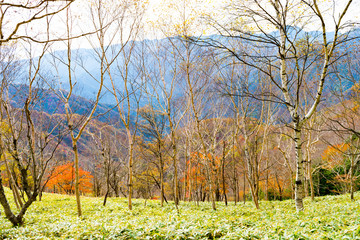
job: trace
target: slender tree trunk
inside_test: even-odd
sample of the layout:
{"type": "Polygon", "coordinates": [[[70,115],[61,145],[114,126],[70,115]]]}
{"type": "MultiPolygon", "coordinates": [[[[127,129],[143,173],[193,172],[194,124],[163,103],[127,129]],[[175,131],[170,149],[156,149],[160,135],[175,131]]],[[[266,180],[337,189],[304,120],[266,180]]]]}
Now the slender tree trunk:
{"type": "Polygon", "coordinates": [[[248,168],[247,175],[248,180],[250,189],[250,192],[252,196],[252,199],[254,203],[256,208],[258,209],[260,208],[258,200],[258,187],[256,177],[256,169],[253,169],[253,166],[250,159],[250,154],[249,156],[248,151],[245,146],[245,151],[247,164],[248,168]]]}
{"type": "Polygon", "coordinates": [[[199,188],[197,182],[197,170],[195,167],[196,172],[195,170],[194,186],[195,184],[195,195],[197,203],[200,201],[199,190],[199,188]]]}
{"type": "Polygon", "coordinates": [[[309,195],[309,188],[310,190],[310,194],[312,198],[311,191],[311,181],[310,179],[312,178],[311,163],[311,154],[310,150],[311,144],[312,143],[311,138],[312,135],[309,131],[308,136],[306,150],[305,173],[306,171],[305,186],[305,197],[308,197],[309,195]]]}
{"type": "Polygon", "coordinates": [[[186,163],[185,166],[184,176],[183,191],[183,201],[186,201],[186,197],[187,185],[187,176],[188,178],[187,173],[187,167],[188,169],[187,162],[187,158],[186,156],[185,163],[186,163]]]}
{"type": "Polygon", "coordinates": [[[236,168],[235,153],[235,149],[234,151],[235,143],[234,143],[235,141],[233,137],[232,155],[233,167],[233,175],[234,191],[234,205],[236,205],[238,200],[238,186],[237,175],[236,168]]]}
{"type": "Polygon", "coordinates": [[[246,201],[246,174],[245,176],[246,173],[244,169],[243,178],[243,202],[245,205],[246,201]]]}
{"type": "Polygon", "coordinates": [[[266,172],[265,187],[265,200],[268,201],[269,199],[268,193],[269,179],[269,170],[268,172],[269,164],[268,157],[266,157],[266,172]]]}
{"type": "Polygon", "coordinates": [[[9,177],[9,181],[13,194],[16,205],[19,210],[23,207],[23,203],[20,195],[18,187],[15,182],[14,176],[11,173],[8,165],[6,160],[4,160],[7,173],[9,177]]]}
{"type": "Polygon", "coordinates": [[[293,176],[294,176],[293,171],[291,167],[290,163],[285,151],[283,151],[279,146],[278,148],[279,150],[282,154],[285,160],[286,166],[288,167],[289,173],[290,175],[289,180],[291,191],[291,197],[292,199],[296,198],[294,196],[294,191],[293,176]]]}
{"type": "Polygon", "coordinates": [[[42,201],[43,190],[41,189],[39,192],[39,201],[42,201]]]}
{"type": "Polygon", "coordinates": [[[109,176],[107,176],[106,183],[106,192],[104,197],[103,206],[106,206],[107,200],[109,193],[110,190],[109,185],[109,176]]]}
{"type": "Polygon", "coordinates": [[[189,164],[188,169],[188,174],[189,182],[188,180],[189,189],[189,193],[188,200],[189,202],[193,200],[192,193],[193,189],[191,188],[193,187],[192,184],[193,184],[192,181],[192,176],[191,171],[192,167],[191,154],[188,143],[188,138],[187,140],[187,145],[186,143],[187,148],[187,152],[186,153],[188,157],[189,164]]]}
{"type": "Polygon", "coordinates": [[[303,205],[304,191],[304,176],[303,163],[303,159],[301,145],[301,128],[300,128],[298,123],[296,123],[295,128],[295,136],[294,141],[295,139],[296,160],[296,170],[295,191],[295,204],[297,212],[303,211],[304,207],[303,205]]]}
{"type": "Polygon", "coordinates": [[[350,197],[351,201],[354,201],[354,182],[353,178],[354,166],[353,159],[351,159],[350,168],[349,172],[350,170],[350,197]]]}
{"type": "Polygon", "coordinates": [[[309,177],[310,188],[311,192],[311,200],[314,201],[315,199],[315,194],[314,189],[313,178],[312,173],[309,177]]]}
{"type": "Polygon", "coordinates": [[[238,193],[239,195],[238,188],[238,182],[236,174],[235,165],[234,163],[234,170],[233,168],[234,173],[232,174],[234,174],[233,178],[234,186],[234,205],[236,205],[238,201],[238,196],[239,198],[238,193]]]}
{"type": "Polygon", "coordinates": [[[161,194],[160,192],[161,207],[163,207],[164,199],[164,181],[163,177],[164,179],[163,165],[162,160],[159,161],[161,161],[160,165],[161,163],[160,168],[160,190],[161,194]]]}
{"type": "Polygon", "coordinates": [[[172,131],[172,137],[173,141],[172,144],[173,154],[173,158],[174,176],[174,200],[176,208],[178,208],[179,201],[178,190],[178,176],[177,159],[177,149],[175,139],[175,132],[172,131]]]}
{"type": "Polygon", "coordinates": [[[75,173],[75,191],[77,207],[78,215],[80,217],[82,216],[81,203],[80,199],[80,195],[79,184],[80,184],[79,177],[79,164],[78,153],[77,142],[76,140],[75,142],[73,138],[73,146],[74,155],[75,173]]]}
{"type": "Polygon", "coordinates": [[[10,184],[9,184],[11,188],[12,191],[15,204],[18,210],[20,210],[20,205],[17,197],[15,193],[15,188],[14,190],[15,186],[10,182],[10,184]]]}
{"type": "Polygon", "coordinates": [[[107,188],[106,194],[105,194],[103,202],[103,206],[106,206],[107,200],[109,193],[109,188],[107,188]]]}
{"type": "Polygon", "coordinates": [[[282,201],[283,199],[282,193],[282,189],[278,178],[278,174],[275,174],[276,180],[278,186],[279,194],[279,200],[282,201]]]}
{"type": "MultiPolygon", "coordinates": [[[[210,184],[210,191],[209,198],[211,195],[212,209],[215,210],[216,210],[216,193],[214,189],[213,190],[214,186],[211,182],[210,184]]],[[[211,175],[210,177],[212,177],[211,175]]]]}
{"type": "Polygon", "coordinates": [[[225,145],[226,143],[224,142],[223,150],[222,165],[222,184],[224,199],[226,207],[228,204],[226,192],[226,188],[225,175],[225,151],[226,145],[225,145]]]}
{"type": "Polygon", "coordinates": [[[306,160],[303,164],[304,168],[304,174],[305,172],[304,177],[304,196],[305,198],[309,196],[308,190],[309,188],[309,182],[307,178],[308,176],[308,165],[306,160]]]}
{"type": "Polygon", "coordinates": [[[104,160],[106,180],[106,192],[104,197],[103,206],[106,206],[106,204],[110,189],[110,157],[109,155],[109,159],[106,159],[105,153],[104,149],[102,152],[102,156],[104,160]]]}
{"type": "Polygon", "coordinates": [[[256,193],[256,187],[250,186],[251,194],[256,208],[259,209],[260,209],[259,203],[259,199],[257,194],[256,193]]]}
{"type": "Polygon", "coordinates": [[[115,195],[118,199],[119,195],[119,190],[117,176],[115,168],[113,171],[113,186],[115,187],[113,187],[115,195]]]}
{"type": "MultiPolygon", "coordinates": [[[[189,177],[188,175],[189,179],[189,183],[188,181],[189,187],[189,195],[188,200],[189,202],[193,200],[192,193],[193,190],[192,189],[191,172],[190,173],[191,169],[189,172],[189,177]]],[[[190,166],[191,168],[191,165],[190,166]]]]}
{"type": "Polygon", "coordinates": [[[133,186],[133,141],[132,136],[130,132],[130,129],[127,129],[129,141],[129,151],[128,149],[129,157],[129,161],[128,166],[129,170],[128,189],[128,206],[129,210],[132,210],[132,204],[133,186]]]}
{"type": "Polygon", "coordinates": [[[310,192],[311,199],[313,202],[315,197],[314,192],[313,178],[312,169],[312,162],[310,157],[308,160],[308,177],[310,192]]]}

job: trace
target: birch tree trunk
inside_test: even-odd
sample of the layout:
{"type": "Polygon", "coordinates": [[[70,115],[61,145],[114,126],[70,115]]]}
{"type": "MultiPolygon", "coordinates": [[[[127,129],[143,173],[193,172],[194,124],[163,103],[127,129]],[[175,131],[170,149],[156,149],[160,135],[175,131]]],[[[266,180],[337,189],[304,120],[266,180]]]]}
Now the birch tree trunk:
{"type": "Polygon", "coordinates": [[[303,126],[316,111],[322,97],[324,84],[328,74],[328,68],[336,59],[332,61],[335,50],[343,43],[349,39],[347,33],[342,34],[340,30],[350,30],[351,26],[343,23],[344,18],[354,0],[339,1],[339,4],[327,5],[317,0],[301,0],[297,1],[285,0],[273,0],[269,1],[232,1],[228,10],[230,19],[238,24],[226,25],[213,19],[209,21],[217,32],[234,40],[250,44],[237,50],[234,45],[207,38],[200,42],[226,51],[240,63],[246,65],[270,78],[271,84],[280,91],[275,94],[263,94],[247,89],[248,96],[264,101],[275,101],[286,107],[291,118],[295,149],[296,172],[295,203],[297,211],[303,211],[304,179],[304,165],[301,149],[301,141],[303,126]],[[322,38],[321,40],[308,34],[305,38],[305,48],[298,43],[304,40],[304,28],[310,24],[319,27],[322,38]],[[317,87],[310,90],[311,105],[304,106],[303,90],[308,80],[316,83],[317,87]],[[314,51],[309,51],[314,40],[319,43],[318,53],[313,56],[314,51]],[[332,30],[324,17],[329,13],[333,19],[332,30]],[[315,76],[310,76],[308,72],[311,66],[319,73],[315,76]],[[277,30],[277,34],[267,34],[269,30],[268,25],[277,30]],[[258,63],[266,64],[267,68],[258,63]],[[302,9],[299,11],[292,11],[295,9],[302,9]],[[332,35],[330,40],[329,35],[332,35]]]}
{"type": "Polygon", "coordinates": [[[295,130],[295,135],[294,142],[295,140],[296,158],[296,169],[295,190],[295,203],[297,211],[303,211],[304,207],[303,205],[304,191],[304,169],[302,152],[301,139],[301,126],[299,126],[299,123],[295,123],[294,132],[295,130]]]}

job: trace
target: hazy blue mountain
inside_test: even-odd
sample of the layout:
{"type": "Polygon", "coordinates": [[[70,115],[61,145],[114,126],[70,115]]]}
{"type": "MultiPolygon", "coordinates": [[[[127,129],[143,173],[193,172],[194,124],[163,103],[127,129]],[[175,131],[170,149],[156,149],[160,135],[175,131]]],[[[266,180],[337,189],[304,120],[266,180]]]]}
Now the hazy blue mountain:
{"type": "MultiPolygon", "coordinates": [[[[32,95],[33,101],[31,104],[31,109],[40,112],[44,112],[48,114],[64,114],[65,112],[64,104],[59,97],[54,91],[44,88],[33,88],[32,95]]],[[[17,108],[23,108],[28,95],[29,90],[26,85],[13,84],[9,86],[7,95],[12,105],[17,108]]],[[[117,109],[113,106],[105,103],[100,103],[97,108],[95,115],[98,120],[103,121],[109,122],[113,122],[113,123],[118,121],[118,113],[117,109]]],[[[93,106],[93,102],[90,100],[80,96],[74,95],[70,100],[70,106],[73,112],[80,115],[84,115],[88,113],[93,106]]]]}
{"type": "MultiPolygon", "coordinates": [[[[176,89],[175,95],[181,96],[184,92],[185,84],[181,84],[182,78],[182,60],[172,47],[175,46],[179,52],[185,52],[184,42],[176,38],[169,39],[162,39],[138,41],[131,41],[123,49],[120,44],[107,47],[106,56],[108,61],[112,61],[110,68],[112,78],[116,84],[118,98],[123,99],[124,80],[125,75],[129,82],[136,83],[130,91],[136,93],[131,95],[135,97],[142,96],[141,105],[146,105],[150,100],[139,93],[144,90],[151,92],[160,91],[160,85],[156,86],[149,86],[150,81],[156,82],[165,79],[169,86],[174,76],[174,70],[178,72],[176,77],[179,85],[176,89]],[[130,62],[126,65],[126,61],[130,62]]],[[[93,100],[98,90],[101,73],[100,56],[100,49],[75,49],[71,51],[71,72],[72,80],[75,84],[74,93],[80,97],[93,100]]],[[[67,51],[63,50],[50,54],[46,54],[42,60],[42,75],[48,84],[58,88],[60,87],[66,91],[69,91],[69,73],[67,65],[67,51]]],[[[105,87],[102,92],[101,103],[115,106],[115,99],[108,89],[112,89],[107,71],[103,68],[105,87]]],[[[296,28],[291,28],[289,31],[291,32],[290,37],[302,37],[311,36],[316,39],[321,37],[320,32],[306,32],[296,28]]],[[[205,38],[225,45],[232,41],[237,41],[229,38],[214,35],[205,38]]],[[[330,72],[329,79],[326,84],[326,92],[339,87],[334,76],[330,72]]],[[[193,51],[192,56],[196,64],[196,56],[206,54],[205,49],[193,44],[193,51]]],[[[249,90],[257,89],[256,73],[252,78],[249,90]]],[[[345,78],[341,84],[346,89],[350,89],[353,83],[345,78]]],[[[226,68],[230,68],[229,61],[223,59],[221,70],[226,72],[226,68]]],[[[346,67],[343,63],[339,68],[342,75],[349,74],[346,67]]],[[[197,69],[193,70],[200,73],[192,73],[201,79],[202,69],[197,69]]],[[[359,29],[351,33],[351,37],[355,37],[359,35],[359,29]]],[[[217,73],[213,68],[210,77],[215,77],[217,73]]],[[[349,50],[349,44],[343,46],[344,52],[349,50]]],[[[275,31],[272,35],[276,39],[278,37],[275,31]]],[[[331,32],[327,35],[331,36],[331,32]]]]}

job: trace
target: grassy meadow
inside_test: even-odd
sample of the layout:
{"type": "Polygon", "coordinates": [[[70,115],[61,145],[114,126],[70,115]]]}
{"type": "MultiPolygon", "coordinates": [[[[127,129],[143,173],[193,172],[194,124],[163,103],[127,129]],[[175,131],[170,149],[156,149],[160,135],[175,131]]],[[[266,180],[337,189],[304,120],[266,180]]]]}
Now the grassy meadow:
{"type": "MultiPolygon", "coordinates": [[[[316,198],[315,203],[306,198],[305,203],[306,210],[302,213],[297,214],[292,200],[280,201],[261,202],[261,210],[256,210],[251,202],[245,204],[241,203],[236,206],[232,203],[228,206],[218,202],[218,211],[212,211],[210,203],[200,203],[198,207],[193,203],[181,203],[178,213],[174,205],[170,203],[161,208],[158,201],[148,201],[144,207],[144,200],[134,200],[133,211],[128,211],[126,199],[112,198],[108,200],[107,207],[103,207],[101,198],[82,197],[83,215],[82,219],[76,216],[76,205],[75,198],[71,196],[52,194],[44,194],[42,202],[35,202],[26,213],[24,226],[16,228],[12,226],[4,217],[3,209],[1,207],[0,226],[0,239],[360,239],[360,208],[359,201],[350,202],[348,195],[340,196],[331,196],[316,198]]],[[[354,196],[360,199],[360,192],[354,196]]]]}

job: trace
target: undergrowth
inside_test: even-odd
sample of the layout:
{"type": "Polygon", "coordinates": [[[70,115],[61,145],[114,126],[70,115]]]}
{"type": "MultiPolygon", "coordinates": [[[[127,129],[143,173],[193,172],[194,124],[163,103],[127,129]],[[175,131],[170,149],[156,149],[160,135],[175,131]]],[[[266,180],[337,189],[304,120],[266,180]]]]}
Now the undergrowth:
{"type": "MultiPolygon", "coordinates": [[[[109,199],[106,207],[102,207],[102,198],[82,197],[83,217],[77,218],[75,197],[53,194],[44,194],[42,202],[34,202],[26,214],[24,226],[15,228],[6,219],[1,208],[0,225],[0,239],[360,239],[360,210],[359,201],[350,202],[348,195],[319,197],[312,203],[309,198],[305,200],[305,211],[301,213],[296,213],[293,201],[262,201],[260,210],[256,210],[251,201],[245,204],[239,203],[235,206],[231,202],[228,207],[221,203],[217,204],[217,211],[212,211],[210,203],[200,203],[198,206],[191,202],[181,202],[179,213],[172,202],[162,208],[158,201],[148,201],[144,207],[144,200],[134,200],[133,211],[128,211],[126,199],[116,198],[109,199]]],[[[360,199],[360,194],[356,193],[355,197],[360,199]]]]}

